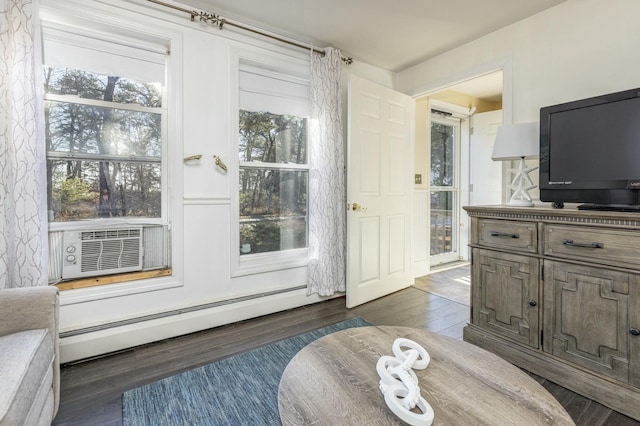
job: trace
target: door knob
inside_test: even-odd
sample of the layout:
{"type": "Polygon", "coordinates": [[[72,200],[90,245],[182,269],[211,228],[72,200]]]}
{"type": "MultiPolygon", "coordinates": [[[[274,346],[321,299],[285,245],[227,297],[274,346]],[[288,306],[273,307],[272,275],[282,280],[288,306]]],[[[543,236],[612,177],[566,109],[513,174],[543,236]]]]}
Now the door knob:
{"type": "Polygon", "coordinates": [[[354,202],[351,207],[352,210],[354,211],[358,211],[363,212],[363,213],[367,211],[367,208],[359,204],[354,202]]]}

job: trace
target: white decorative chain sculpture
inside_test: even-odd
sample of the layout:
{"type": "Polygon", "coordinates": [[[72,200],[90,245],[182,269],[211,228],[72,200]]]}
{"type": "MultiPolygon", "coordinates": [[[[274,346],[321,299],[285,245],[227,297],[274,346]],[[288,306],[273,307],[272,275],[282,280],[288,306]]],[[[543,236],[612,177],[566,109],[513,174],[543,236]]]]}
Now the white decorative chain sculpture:
{"type": "Polygon", "coordinates": [[[434,418],[434,412],[431,406],[421,395],[417,377],[413,369],[425,369],[430,361],[430,356],[424,348],[412,340],[399,338],[394,341],[392,348],[395,357],[383,356],[379,359],[376,368],[380,378],[380,389],[387,405],[395,415],[408,424],[415,426],[430,426],[434,418]],[[410,411],[416,407],[420,410],[420,414],[410,411]]]}

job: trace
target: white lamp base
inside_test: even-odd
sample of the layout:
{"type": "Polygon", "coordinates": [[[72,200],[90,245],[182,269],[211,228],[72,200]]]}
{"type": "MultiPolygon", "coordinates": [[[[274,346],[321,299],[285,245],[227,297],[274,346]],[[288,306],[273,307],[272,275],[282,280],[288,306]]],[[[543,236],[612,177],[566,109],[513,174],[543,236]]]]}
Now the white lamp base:
{"type": "Polygon", "coordinates": [[[534,205],[531,197],[528,192],[530,190],[536,187],[536,186],[532,181],[528,174],[532,171],[536,170],[539,167],[526,168],[524,157],[520,160],[519,169],[510,169],[511,172],[515,173],[515,176],[510,186],[514,191],[508,204],[509,206],[528,207],[533,207],[534,205]]]}
{"type": "Polygon", "coordinates": [[[508,203],[509,206],[524,207],[533,207],[534,205],[535,204],[531,201],[523,200],[519,199],[515,200],[514,201],[513,196],[508,203]]]}

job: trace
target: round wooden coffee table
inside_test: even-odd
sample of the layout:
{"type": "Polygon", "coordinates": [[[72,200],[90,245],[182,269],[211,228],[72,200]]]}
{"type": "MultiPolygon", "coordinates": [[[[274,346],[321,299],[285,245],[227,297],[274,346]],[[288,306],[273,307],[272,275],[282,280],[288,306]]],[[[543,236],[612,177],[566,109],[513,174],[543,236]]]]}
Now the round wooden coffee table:
{"type": "Polygon", "coordinates": [[[562,406],[537,382],[521,370],[495,355],[471,344],[423,330],[401,327],[380,326],[347,329],[322,337],[302,349],[290,362],[284,372],[279,385],[278,402],[281,420],[284,425],[378,425],[403,424],[388,408],[379,389],[379,377],[376,371],[376,363],[383,354],[393,356],[392,345],[396,338],[401,337],[411,339],[423,346],[432,358],[426,370],[414,370],[418,377],[422,395],[435,411],[433,425],[575,425],[562,406]]]}

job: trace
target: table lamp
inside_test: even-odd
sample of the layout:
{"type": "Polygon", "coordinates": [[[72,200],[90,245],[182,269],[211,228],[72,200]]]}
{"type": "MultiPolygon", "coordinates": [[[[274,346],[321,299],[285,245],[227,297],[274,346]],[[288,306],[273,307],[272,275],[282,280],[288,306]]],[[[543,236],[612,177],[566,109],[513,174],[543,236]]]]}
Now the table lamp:
{"type": "Polygon", "coordinates": [[[509,169],[515,176],[509,187],[514,190],[508,205],[512,206],[529,207],[533,207],[533,201],[528,191],[536,187],[529,176],[529,172],[536,170],[539,167],[526,168],[525,159],[532,158],[538,158],[539,154],[539,126],[537,122],[530,123],[522,123],[510,125],[504,125],[498,128],[491,159],[495,161],[514,160],[520,160],[518,169],[509,169]]]}

